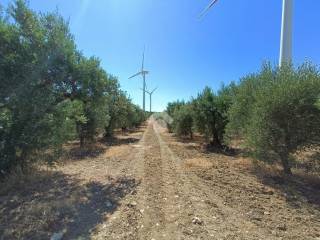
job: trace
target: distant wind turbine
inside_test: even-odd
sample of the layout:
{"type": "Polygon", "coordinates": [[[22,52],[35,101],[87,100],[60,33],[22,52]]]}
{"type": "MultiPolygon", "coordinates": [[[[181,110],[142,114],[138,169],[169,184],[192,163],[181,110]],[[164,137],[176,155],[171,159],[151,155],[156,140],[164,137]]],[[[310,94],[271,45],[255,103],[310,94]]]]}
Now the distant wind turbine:
{"type": "Polygon", "coordinates": [[[152,111],[152,95],[157,89],[157,87],[150,92],[146,90],[146,93],[148,93],[150,98],[150,103],[149,101],[150,105],[150,114],[152,111]]]}
{"type": "Polygon", "coordinates": [[[130,77],[128,78],[130,79],[135,77],[141,75],[143,79],[143,111],[145,111],[145,101],[146,85],[146,75],[149,74],[149,71],[144,70],[144,62],[145,48],[143,52],[142,64],[141,71],[137,73],[130,77]]]}
{"type": "MultiPolygon", "coordinates": [[[[292,32],[293,4],[293,0],[283,0],[282,9],[282,16],[281,31],[280,50],[279,63],[279,67],[286,63],[291,63],[292,59],[292,32]]],[[[218,2],[218,0],[212,0],[209,4],[200,15],[200,17],[203,17],[214,5],[214,4],[218,2]]]]}

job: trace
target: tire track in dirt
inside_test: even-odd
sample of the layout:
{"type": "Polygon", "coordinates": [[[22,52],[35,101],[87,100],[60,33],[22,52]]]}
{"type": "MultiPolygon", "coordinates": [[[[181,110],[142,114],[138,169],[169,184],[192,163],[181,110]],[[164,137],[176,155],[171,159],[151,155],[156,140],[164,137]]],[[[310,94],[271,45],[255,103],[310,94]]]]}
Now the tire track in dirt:
{"type": "Polygon", "coordinates": [[[98,229],[98,233],[94,239],[139,239],[143,240],[148,239],[177,239],[172,237],[167,238],[166,234],[166,222],[164,210],[165,202],[167,198],[164,190],[165,184],[163,177],[163,164],[160,151],[160,145],[153,129],[153,125],[150,121],[141,140],[134,147],[137,151],[132,153],[128,158],[133,158],[132,161],[126,162],[131,165],[125,165],[121,171],[123,175],[133,175],[140,183],[135,193],[127,197],[123,202],[122,206],[111,216],[107,224],[103,227],[98,229]]]}
{"type": "MultiPolygon", "coordinates": [[[[170,240],[189,239],[188,235],[193,232],[190,228],[194,214],[195,207],[193,205],[192,200],[188,198],[189,186],[182,176],[181,172],[180,165],[175,162],[176,158],[172,157],[172,152],[163,141],[158,132],[157,125],[152,119],[149,123],[144,144],[150,148],[145,152],[144,159],[144,175],[142,187],[139,191],[140,200],[138,200],[140,206],[146,206],[143,210],[143,217],[141,221],[142,228],[139,229],[139,240],[150,239],[156,240],[163,239],[170,240]]],[[[199,234],[202,230],[202,236],[206,236],[207,232],[198,228],[195,235],[198,240],[199,234]]]]}
{"type": "Polygon", "coordinates": [[[174,162],[169,150],[164,146],[163,141],[157,131],[155,123],[150,121],[147,128],[138,144],[134,145],[134,149],[137,149],[137,152],[130,154],[133,159],[120,170],[122,174],[132,176],[136,179],[141,182],[135,193],[130,195],[124,200],[122,205],[110,218],[105,225],[98,229],[97,234],[93,239],[139,239],[143,240],[148,239],[153,239],[157,240],[162,239],[186,239],[185,234],[189,235],[188,225],[190,227],[194,208],[191,201],[188,197],[188,186],[185,182],[185,179],[181,178],[181,171],[178,165],[174,162]]]}
{"type": "Polygon", "coordinates": [[[176,236],[168,239],[207,239],[209,236],[205,228],[203,227],[201,222],[196,223],[192,223],[193,219],[197,218],[198,209],[197,202],[199,202],[199,197],[190,193],[194,190],[188,176],[186,176],[182,168],[182,162],[180,158],[177,158],[161,136],[161,128],[155,121],[154,125],[154,129],[160,145],[161,152],[161,156],[164,160],[168,176],[168,183],[170,183],[167,187],[167,193],[171,207],[167,207],[168,223],[168,230],[171,236],[176,236]],[[174,225],[171,223],[170,218],[175,220],[174,225]]]}
{"type": "Polygon", "coordinates": [[[139,210],[143,217],[141,221],[141,225],[139,231],[139,239],[162,239],[165,231],[165,217],[163,209],[165,198],[163,188],[164,184],[163,179],[163,164],[160,153],[160,147],[157,139],[155,135],[153,130],[152,123],[149,123],[148,127],[146,131],[145,146],[145,154],[143,160],[143,178],[142,187],[139,191],[139,205],[144,208],[139,210]]]}
{"type": "Polygon", "coordinates": [[[179,224],[184,235],[183,239],[263,239],[278,239],[273,236],[264,229],[258,227],[251,222],[246,220],[245,217],[240,214],[231,207],[225,205],[224,200],[215,195],[213,191],[206,186],[200,178],[191,172],[188,172],[184,169],[182,160],[176,156],[165,141],[161,138],[161,127],[155,123],[155,132],[157,135],[163,155],[163,158],[168,160],[173,167],[174,164],[176,171],[176,175],[175,179],[179,182],[179,190],[181,195],[180,203],[184,204],[183,209],[187,212],[180,212],[180,222],[179,224]],[[199,225],[190,224],[192,216],[201,218],[199,219],[204,221],[199,225]]]}
{"type": "Polygon", "coordinates": [[[157,139],[159,145],[161,158],[163,166],[163,178],[165,198],[164,207],[163,209],[165,218],[165,232],[163,235],[164,239],[182,239],[182,233],[179,229],[179,223],[182,216],[183,208],[183,204],[181,201],[181,196],[179,180],[179,174],[175,165],[168,156],[166,151],[163,147],[161,143],[161,139],[157,131],[155,123],[153,123],[153,133],[157,139]]]}

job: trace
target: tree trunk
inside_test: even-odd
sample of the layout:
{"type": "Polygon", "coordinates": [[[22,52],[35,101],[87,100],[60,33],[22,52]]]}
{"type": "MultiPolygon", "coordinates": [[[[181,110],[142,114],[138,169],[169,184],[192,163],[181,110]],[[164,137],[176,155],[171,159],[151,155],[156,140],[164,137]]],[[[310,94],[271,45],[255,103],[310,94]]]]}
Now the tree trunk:
{"type": "Polygon", "coordinates": [[[84,136],[82,133],[80,136],[80,148],[83,148],[84,144],[84,136]]]}
{"type": "Polygon", "coordinates": [[[212,144],[213,146],[222,147],[222,144],[216,131],[215,130],[214,128],[213,133],[213,137],[212,144]]]}
{"type": "Polygon", "coordinates": [[[105,128],[105,138],[107,139],[113,137],[113,130],[111,126],[109,126],[105,128]]]}
{"type": "MultiPolygon", "coordinates": [[[[213,145],[211,146],[222,147],[222,145],[217,132],[216,129],[216,121],[214,120],[211,126],[212,129],[213,139],[211,143],[213,145]]],[[[215,114],[214,117],[215,119],[215,114]]]]}
{"type": "Polygon", "coordinates": [[[112,115],[109,121],[109,125],[106,127],[105,128],[105,137],[106,139],[111,138],[113,137],[114,123],[114,119],[112,115]]]}
{"type": "Polygon", "coordinates": [[[287,153],[283,153],[281,154],[280,155],[281,161],[283,168],[284,173],[287,175],[292,175],[291,167],[289,163],[289,155],[287,153]]]}
{"type": "Polygon", "coordinates": [[[83,124],[82,124],[78,122],[77,121],[77,125],[76,126],[78,135],[80,142],[80,148],[83,148],[84,144],[84,135],[83,124]]]}

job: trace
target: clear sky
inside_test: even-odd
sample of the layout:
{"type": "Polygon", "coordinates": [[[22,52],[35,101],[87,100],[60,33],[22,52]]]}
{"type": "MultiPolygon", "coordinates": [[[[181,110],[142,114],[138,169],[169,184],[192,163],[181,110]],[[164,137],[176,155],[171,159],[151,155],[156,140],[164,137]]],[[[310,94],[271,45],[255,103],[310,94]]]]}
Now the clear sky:
{"type": "MultiPolygon", "coordinates": [[[[162,111],[168,102],[177,99],[188,99],[195,95],[207,85],[216,90],[224,83],[228,83],[233,80],[238,81],[240,77],[258,70],[265,59],[277,65],[279,50],[282,0],[219,0],[217,4],[202,20],[198,21],[198,15],[207,5],[210,0],[56,0],[28,0],[32,9],[44,12],[58,9],[63,16],[70,19],[71,30],[75,37],[78,48],[82,50],[86,56],[94,55],[100,58],[106,71],[118,77],[122,87],[132,98],[134,102],[141,105],[142,101],[142,78],[128,79],[128,77],[140,70],[143,47],[146,46],[146,60],[145,65],[150,74],[147,78],[147,84],[149,88],[159,87],[153,98],[154,110],[162,111]]],[[[294,32],[293,53],[294,61],[297,65],[305,60],[310,60],[318,65],[320,61],[320,31],[319,27],[320,17],[320,0],[294,0],[294,32]]],[[[2,4],[7,5],[10,0],[0,0],[2,4]]]]}

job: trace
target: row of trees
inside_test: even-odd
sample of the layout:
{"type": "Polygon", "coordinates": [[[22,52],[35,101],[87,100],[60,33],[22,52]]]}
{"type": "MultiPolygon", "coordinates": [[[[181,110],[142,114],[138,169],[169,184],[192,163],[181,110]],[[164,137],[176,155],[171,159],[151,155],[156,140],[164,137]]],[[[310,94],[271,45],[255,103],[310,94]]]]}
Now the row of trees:
{"type": "Polygon", "coordinates": [[[215,94],[211,88],[207,87],[195,98],[188,102],[182,101],[176,101],[168,104],[166,112],[171,116],[173,121],[168,124],[169,130],[174,132],[180,136],[189,136],[192,138],[194,130],[204,135],[206,139],[212,146],[223,147],[224,143],[224,137],[226,126],[228,122],[228,111],[232,102],[232,96],[234,96],[235,86],[236,85],[232,84],[226,87],[224,86],[215,94]]]}
{"type": "Polygon", "coordinates": [[[195,98],[188,102],[179,101],[168,104],[167,113],[174,119],[169,127],[179,135],[192,135],[192,131],[197,131],[205,135],[210,144],[221,147],[227,145],[229,141],[235,137],[239,137],[244,139],[248,148],[252,150],[257,158],[270,162],[280,161],[286,174],[291,174],[291,166],[292,154],[299,149],[312,144],[320,144],[320,75],[318,69],[309,63],[296,68],[290,65],[280,68],[275,68],[266,63],[258,73],[249,75],[241,79],[238,84],[233,83],[223,87],[215,94],[208,86],[195,98]]]}
{"type": "Polygon", "coordinates": [[[50,148],[53,153],[58,153],[63,143],[78,138],[82,146],[87,142],[93,140],[99,134],[103,134],[107,137],[111,137],[114,129],[131,127],[139,125],[145,118],[143,111],[132,103],[126,93],[120,90],[118,79],[104,72],[98,58],[94,57],[87,58],[77,49],[74,38],[70,32],[68,24],[58,13],[38,14],[29,9],[23,0],[18,0],[4,11],[0,11],[0,171],[2,175],[18,165],[24,167],[37,158],[38,153],[50,148]]]}

